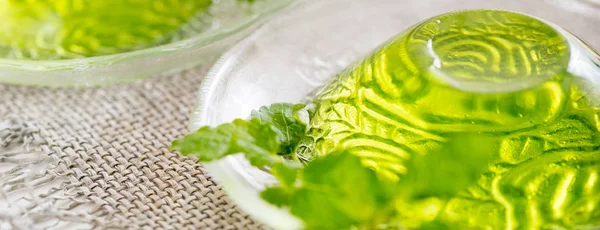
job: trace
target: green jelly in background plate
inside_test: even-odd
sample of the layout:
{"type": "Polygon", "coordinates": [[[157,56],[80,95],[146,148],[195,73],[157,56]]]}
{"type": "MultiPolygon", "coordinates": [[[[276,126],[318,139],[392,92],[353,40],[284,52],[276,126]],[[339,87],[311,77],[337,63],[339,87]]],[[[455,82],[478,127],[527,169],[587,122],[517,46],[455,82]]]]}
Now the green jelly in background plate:
{"type": "Polygon", "coordinates": [[[113,54],[142,49],[183,39],[195,31],[200,31],[206,28],[196,28],[204,25],[200,22],[188,22],[193,18],[205,13],[212,4],[212,0],[162,0],[158,1],[134,0],[32,0],[25,1],[14,0],[0,0],[0,48],[0,58],[38,60],[68,59],[113,54]]]}
{"type": "MultiPolygon", "coordinates": [[[[503,11],[482,10],[451,13],[430,19],[403,33],[380,48],[359,64],[342,73],[316,97],[316,113],[310,122],[308,134],[298,148],[299,157],[309,161],[317,155],[327,154],[334,149],[345,149],[362,158],[362,162],[391,180],[403,180],[403,175],[407,174],[405,164],[412,156],[440,150],[454,144],[450,137],[469,137],[474,148],[490,149],[489,167],[478,176],[477,183],[465,189],[445,202],[434,197],[408,207],[399,207],[409,214],[403,222],[407,226],[419,226],[421,222],[433,218],[467,228],[484,229],[557,229],[600,225],[600,110],[597,106],[600,98],[588,96],[594,94],[585,90],[578,78],[567,71],[572,51],[565,37],[550,25],[525,15],[503,11]]],[[[463,162],[442,162],[438,165],[422,165],[433,172],[439,167],[454,163],[453,167],[462,167],[470,163],[468,158],[463,162]]],[[[454,175],[447,175],[440,182],[451,183],[454,175]]],[[[414,180],[413,186],[419,186],[420,180],[414,180]]]]}

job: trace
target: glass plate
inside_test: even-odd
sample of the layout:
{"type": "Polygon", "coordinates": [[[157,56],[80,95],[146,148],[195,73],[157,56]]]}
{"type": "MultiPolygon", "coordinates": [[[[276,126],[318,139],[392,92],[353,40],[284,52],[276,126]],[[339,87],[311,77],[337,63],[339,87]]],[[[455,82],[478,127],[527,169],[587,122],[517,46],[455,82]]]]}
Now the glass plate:
{"type": "Polygon", "coordinates": [[[198,17],[195,23],[200,23],[202,27],[209,27],[186,39],[150,48],[117,54],[84,58],[45,61],[33,60],[21,60],[0,58],[0,82],[18,84],[53,86],[90,86],[126,82],[154,75],[179,71],[214,59],[233,44],[246,36],[269,17],[289,5],[295,0],[258,0],[251,4],[240,4],[240,0],[213,0],[213,4],[209,7],[208,12],[198,17]]]}
{"type": "MultiPolygon", "coordinates": [[[[238,118],[247,118],[252,110],[276,102],[301,102],[338,72],[358,60],[391,37],[420,21],[439,14],[460,9],[479,8],[496,8],[524,12],[553,22],[589,41],[592,45],[600,47],[600,27],[594,25],[600,24],[600,14],[584,14],[578,11],[567,10],[552,0],[545,1],[497,0],[486,1],[474,0],[422,0],[409,2],[393,0],[333,0],[329,1],[303,1],[297,6],[267,23],[223,55],[204,80],[199,93],[198,105],[193,115],[190,130],[195,130],[204,125],[217,125],[238,118]]],[[[266,185],[275,183],[274,179],[267,173],[251,166],[242,156],[238,155],[204,165],[223,186],[225,190],[240,207],[258,220],[275,229],[292,229],[301,227],[302,223],[285,211],[268,204],[259,197],[259,193],[266,185]]]]}

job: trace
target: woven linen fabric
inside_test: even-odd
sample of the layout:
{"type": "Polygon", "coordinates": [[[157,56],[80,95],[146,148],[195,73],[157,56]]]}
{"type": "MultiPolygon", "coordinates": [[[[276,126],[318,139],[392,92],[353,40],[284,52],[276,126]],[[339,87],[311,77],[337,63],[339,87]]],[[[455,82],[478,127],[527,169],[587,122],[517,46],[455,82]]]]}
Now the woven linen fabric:
{"type": "Polygon", "coordinates": [[[66,228],[87,229],[91,228],[104,229],[260,229],[265,228],[239,211],[227,198],[224,193],[196,160],[184,157],[167,149],[170,143],[187,132],[188,119],[195,104],[200,81],[206,72],[207,65],[178,74],[156,77],[133,83],[103,87],[79,89],[68,88],[58,89],[8,85],[0,85],[0,229],[51,229],[66,228]]]}

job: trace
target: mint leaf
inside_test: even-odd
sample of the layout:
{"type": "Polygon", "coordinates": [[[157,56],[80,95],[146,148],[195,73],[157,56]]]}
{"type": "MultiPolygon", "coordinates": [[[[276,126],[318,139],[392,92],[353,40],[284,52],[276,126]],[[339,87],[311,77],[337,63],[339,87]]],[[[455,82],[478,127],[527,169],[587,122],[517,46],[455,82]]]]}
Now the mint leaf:
{"type": "Polygon", "coordinates": [[[248,121],[237,119],[230,123],[223,124],[214,128],[206,126],[199,129],[199,130],[173,142],[171,148],[179,151],[184,155],[192,154],[198,156],[200,162],[207,162],[219,159],[231,154],[244,153],[251,164],[257,167],[261,167],[274,164],[281,161],[280,157],[275,155],[280,147],[280,142],[277,135],[270,125],[261,123],[259,119],[252,119],[248,121]]]}
{"type": "MultiPolygon", "coordinates": [[[[319,158],[307,165],[302,174],[304,186],[311,191],[329,196],[329,205],[336,210],[353,221],[349,223],[358,225],[367,224],[377,216],[388,211],[389,206],[394,197],[394,192],[388,189],[387,182],[381,179],[377,176],[376,172],[362,165],[361,159],[345,151],[341,152],[331,153],[322,158],[319,158]]],[[[309,213],[310,210],[303,210],[295,209],[299,213],[309,213]]],[[[291,211],[294,212],[293,206],[291,211]]]]}
{"type": "Polygon", "coordinates": [[[285,161],[280,163],[276,164],[271,167],[271,174],[277,178],[280,183],[279,186],[270,187],[262,191],[260,195],[267,202],[279,207],[290,206],[291,197],[295,190],[296,190],[295,185],[297,181],[298,172],[301,168],[301,165],[285,161]]]}
{"type": "MultiPolygon", "coordinates": [[[[257,111],[253,111],[249,121],[237,119],[230,123],[223,124],[214,128],[207,126],[201,128],[195,132],[173,142],[171,149],[180,151],[184,155],[192,154],[198,156],[199,161],[206,162],[216,160],[232,154],[243,153],[253,166],[259,167],[271,166],[283,161],[278,155],[286,155],[293,152],[299,140],[305,133],[309,118],[312,110],[301,104],[280,103],[262,107],[257,111]]],[[[287,167],[296,168],[290,163],[286,163],[287,167]]],[[[291,170],[280,175],[291,175],[291,170]]],[[[290,178],[280,178],[292,183],[290,178]]]]}
{"type": "Polygon", "coordinates": [[[293,153],[301,137],[305,135],[306,130],[310,114],[305,105],[301,104],[277,103],[269,106],[263,106],[257,111],[253,111],[251,115],[252,118],[258,119],[263,123],[272,125],[272,129],[277,133],[278,139],[281,143],[278,153],[282,155],[287,155],[293,153]]]}
{"type": "Polygon", "coordinates": [[[434,151],[424,154],[414,153],[406,164],[407,174],[400,179],[399,185],[402,189],[404,195],[416,199],[436,196],[439,197],[448,197],[456,195],[478,180],[480,175],[487,170],[491,154],[495,152],[499,149],[499,141],[495,138],[480,134],[466,134],[462,133],[449,136],[447,140],[438,151],[434,151]]]}
{"type": "Polygon", "coordinates": [[[260,195],[262,199],[263,199],[269,203],[279,207],[289,206],[291,198],[292,193],[293,192],[288,190],[283,187],[270,187],[262,191],[260,195]]]}
{"type": "MultiPolygon", "coordinates": [[[[412,211],[398,206],[400,200],[406,204],[428,197],[451,197],[462,191],[476,181],[479,175],[487,169],[489,154],[498,149],[498,140],[479,134],[454,134],[448,137],[438,150],[424,154],[415,154],[406,162],[407,174],[402,177],[398,183],[379,177],[375,171],[362,165],[361,159],[345,151],[334,152],[315,159],[302,168],[298,162],[283,160],[280,155],[292,154],[298,142],[305,134],[309,118],[314,111],[303,105],[275,104],[253,112],[250,121],[237,119],[232,122],[214,127],[203,127],[173,143],[172,148],[186,155],[192,154],[198,156],[200,161],[210,161],[219,159],[232,154],[243,153],[253,166],[260,167],[268,166],[281,184],[261,191],[261,197],[268,202],[279,207],[288,207],[291,213],[304,221],[308,229],[345,229],[354,227],[367,228],[379,228],[390,221],[396,220],[398,214],[412,211]]],[[[426,226],[433,229],[442,227],[441,223],[433,222],[426,226]]]]}
{"type": "MultiPolygon", "coordinates": [[[[275,205],[289,204],[291,213],[304,221],[308,229],[345,229],[355,226],[375,226],[381,221],[385,221],[385,217],[390,217],[394,212],[394,205],[395,191],[389,189],[389,182],[380,179],[374,171],[363,166],[359,157],[345,151],[328,154],[312,161],[298,173],[299,183],[289,184],[290,179],[281,180],[282,184],[264,191],[260,194],[265,200],[275,205]]],[[[277,172],[289,172],[284,167],[284,170],[274,170],[273,174],[280,179],[277,172]]]]}
{"type": "Polygon", "coordinates": [[[289,188],[293,187],[297,179],[298,173],[299,168],[300,170],[300,165],[298,164],[286,163],[278,163],[280,164],[275,164],[271,169],[271,173],[276,177],[283,187],[289,188]]]}
{"type": "Polygon", "coordinates": [[[342,212],[339,207],[334,206],[331,201],[333,194],[329,194],[325,192],[321,192],[307,188],[300,188],[294,193],[290,199],[290,205],[291,209],[290,212],[304,221],[306,229],[348,229],[354,225],[358,225],[357,221],[353,220],[342,212]]]}

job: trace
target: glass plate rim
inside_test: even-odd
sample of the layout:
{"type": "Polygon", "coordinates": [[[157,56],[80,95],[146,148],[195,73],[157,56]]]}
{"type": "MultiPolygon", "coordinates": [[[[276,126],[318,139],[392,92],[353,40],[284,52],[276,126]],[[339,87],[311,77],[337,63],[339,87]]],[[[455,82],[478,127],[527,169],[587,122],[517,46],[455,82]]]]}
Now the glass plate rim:
{"type": "MultiPolygon", "coordinates": [[[[89,86],[120,82],[147,77],[141,76],[128,77],[141,65],[148,62],[165,60],[177,58],[178,54],[187,52],[191,53],[198,50],[207,56],[218,54],[218,50],[224,49],[242,39],[253,31],[252,29],[264,23],[269,17],[274,15],[286,8],[291,6],[295,0],[280,0],[246,17],[241,18],[218,29],[198,34],[184,40],[144,49],[116,54],[76,59],[54,60],[20,60],[0,58],[0,83],[49,86],[53,87],[72,86],[89,86]],[[89,71],[80,80],[76,75],[80,75],[85,71],[89,71]],[[108,79],[98,79],[106,76],[112,74],[108,79]]],[[[210,60],[210,58],[203,58],[188,65],[167,65],[157,73],[167,72],[172,68],[186,68],[210,60]]],[[[144,75],[158,74],[153,73],[144,75]]]]}
{"type": "MultiPolygon", "coordinates": [[[[210,162],[202,163],[210,175],[224,187],[224,191],[235,204],[251,216],[260,222],[274,229],[301,229],[304,225],[302,221],[290,214],[288,210],[276,207],[268,203],[261,198],[258,189],[259,185],[254,184],[245,177],[249,177],[236,170],[226,171],[225,168],[234,168],[239,165],[239,159],[244,157],[240,155],[232,155],[216,161],[210,162]]],[[[264,30],[270,29],[261,25],[248,36],[233,46],[221,55],[204,78],[199,88],[196,99],[196,104],[192,112],[188,128],[190,132],[194,131],[205,125],[212,125],[208,117],[210,102],[217,94],[219,84],[227,78],[226,72],[238,62],[240,56],[264,30]]],[[[294,3],[287,9],[281,13],[285,13],[289,10],[293,10],[304,3],[309,2],[300,0],[294,3]]]]}

